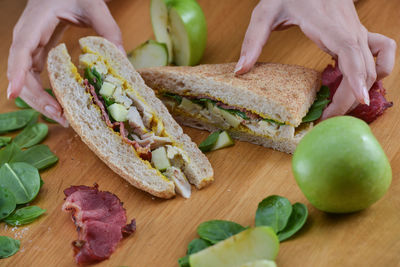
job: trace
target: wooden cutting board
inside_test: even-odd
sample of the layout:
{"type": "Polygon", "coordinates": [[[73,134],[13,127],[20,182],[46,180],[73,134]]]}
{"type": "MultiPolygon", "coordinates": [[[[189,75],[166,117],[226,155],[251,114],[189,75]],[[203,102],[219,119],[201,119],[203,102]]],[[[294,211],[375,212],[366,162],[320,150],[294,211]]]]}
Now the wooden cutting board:
{"type": "MultiPolygon", "coordinates": [[[[0,235],[7,235],[21,240],[21,249],[16,255],[0,261],[0,266],[74,266],[74,261],[71,243],[78,235],[69,214],[62,212],[63,190],[71,185],[99,183],[100,189],[115,192],[123,202],[129,218],[137,218],[137,232],[122,242],[109,260],[102,262],[98,266],[177,266],[177,259],[185,254],[187,245],[196,235],[196,228],[201,222],[212,219],[232,220],[244,225],[253,225],[257,203],[271,194],[286,196],[292,202],[300,201],[307,204],[310,215],[304,228],[292,239],[282,243],[277,260],[278,266],[399,266],[400,260],[400,118],[399,114],[400,92],[400,66],[398,57],[392,75],[384,80],[384,84],[388,91],[388,97],[395,105],[370,126],[390,159],[393,171],[393,181],[388,193],[376,204],[362,212],[346,215],[331,215],[318,211],[310,205],[295,183],[291,170],[291,156],[251,144],[239,142],[233,147],[206,154],[215,169],[215,183],[200,191],[195,190],[189,201],[179,197],[168,201],[156,199],[134,188],[115,174],[90,151],[71,128],[65,129],[57,125],[52,125],[45,143],[57,154],[60,160],[56,166],[42,173],[45,183],[39,195],[33,203],[47,210],[46,214],[32,224],[13,229],[0,222],[0,235]]],[[[252,0],[198,0],[204,10],[208,25],[208,44],[202,63],[216,63],[237,61],[242,41],[252,10],[258,1],[252,0]]],[[[259,61],[297,64],[322,70],[332,59],[321,51],[296,27],[285,31],[273,33],[263,51],[259,61]]],[[[114,0],[108,5],[122,30],[125,48],[130,50],[153,36],[149,16],[149,1],[114,0]]],[[[397,0],[360,0],[357,6],[361,21],[370,31],[379,32],[400,41],[400,6],[397,0]]],[[[2,0],[0,4],[0,73],[1,103],[0,112],[15,110],[14,104],[6,99],[7,78],[6,71],[8,52],[12,37],[12,29],[24,7],[26,1],[2,0]]],[[[74,56],[80,53],[77,43],[79,37],[95,34],[89,29],[71,27],[62,38],[74,56]]],[[[207,136],[206,132],[183,128],[197,144],[207,136]]],[[[44,84],[49,85],[44,73],[44,84]]]]}

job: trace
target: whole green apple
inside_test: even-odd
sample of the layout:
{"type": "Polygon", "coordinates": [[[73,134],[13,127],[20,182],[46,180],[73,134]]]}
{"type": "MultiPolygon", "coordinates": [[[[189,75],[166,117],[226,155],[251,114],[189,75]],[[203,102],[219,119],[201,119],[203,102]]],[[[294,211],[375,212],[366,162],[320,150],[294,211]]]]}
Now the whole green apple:
{"type": "Polygon", "coordinates": [[[366,123],[359,119],[348,116],[340,116],[321,122],[303,137],[296,149],[292,161],[292,169],[298,185],[311,204],[323,211],[335,213],[344,213],[357,211],[367,208],[381,198],[389,188],[392,178],[391,166],[383,150],[366,123]]]}

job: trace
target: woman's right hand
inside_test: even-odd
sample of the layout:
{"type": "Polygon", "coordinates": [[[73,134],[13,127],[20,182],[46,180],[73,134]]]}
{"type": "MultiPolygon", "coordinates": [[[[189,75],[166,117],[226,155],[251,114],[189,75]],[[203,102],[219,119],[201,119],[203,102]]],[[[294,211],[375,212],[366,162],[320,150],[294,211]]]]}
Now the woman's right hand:
{"type": "Polygon", "coordinates": [[[125,53],[122,43],[122,39],[120,29],[111,14],[104,0],[29,0],[26,7],[14,28],[12,42],[9,53],[7,75],[9,82],[7,92],[7,96],[10,100],[19,96],[32,107],[48,117],[53,119],[67,128],[68,123],[63,115],[62,109],[58,102],[44,90],[40,79],[40,75],[46,63],[47,55],[50,49],[56,45],[65,30],[69,24],[85,27],[91,27],[99,34],[115,44],[125,53]]]}

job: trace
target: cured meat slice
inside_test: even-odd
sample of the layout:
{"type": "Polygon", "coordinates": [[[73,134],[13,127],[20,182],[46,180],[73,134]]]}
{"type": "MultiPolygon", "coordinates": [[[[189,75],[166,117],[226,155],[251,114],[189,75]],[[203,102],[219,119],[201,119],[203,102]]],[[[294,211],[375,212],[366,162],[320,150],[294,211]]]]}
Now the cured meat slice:
{"type": "Polygon", "coordinates": [[[107,191],[99,191],[97,184],[93,187],[83,186],[71,186],[63,191],[66,197],[65,202],[62,207],[64,211],[71,211],[73,221],[77,227],[78,235],[78,240],[72,241],[75,251],[75,259],[78,264],[85,264],[103,260],[109,258],[115,249],[119,241],[125,236],[129,235],[134,232],[136,228],[136,224],[134,219],[128,224],[126,224],[126,212],[117,196],[107,191]]]}
{"type": "MultiPolygon", "coordinates": [[[[388,102],[385,97],[386,91],[383,86],[382,81],[376,81],[373,85],[369,91],[370,105],[359,104],[347,114],[361,119],[368,123],[372,122],[380,116],[381,116],[386,109],[393,106],[393,102],[388,102]]],[[[343,77],[336,63],[336,66],[328,65],[325,69],[322,74],[322,84],[328,86],[330,90],[330,101],[338,88],[343,77]]]]}

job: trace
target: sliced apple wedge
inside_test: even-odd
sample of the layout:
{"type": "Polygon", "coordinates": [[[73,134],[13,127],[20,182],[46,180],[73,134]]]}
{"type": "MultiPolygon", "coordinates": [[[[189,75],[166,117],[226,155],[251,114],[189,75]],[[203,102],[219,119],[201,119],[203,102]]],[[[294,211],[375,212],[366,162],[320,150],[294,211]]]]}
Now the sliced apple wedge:
{"type": "Polygon", "coordinates": [[[169,55],[169,63],[173,62],[177,65],[195,65],[200,61],[205,49],[207,38],[207,28],[204,14],[198,3],[194,0],[151,0],[151,19],[153,28],[157,41],[167,44],[169,55]]]}
{"type": "Polygon", "coordinates": [[[166,66],[168,63],[168,52],[166,44],[157,42],[153,40],[149,40],[128,53],[128,58],[133,66],[137,69],[149,67],[166,66]]]}
{"type": "Polygon", "coordinates": [[[198,252],[189,256],[190,267],[206,267],[210,266],[227,267],[239,267],[244,264],[259,260],[274,260],[278,254],[279,248],[279,241],[272,228],[265,226],[259,226],[261,227],[250,228],[212,246],[198,252]]]}
{"type": "Polygon", "coordinates": [[[243,264],[239,267],[275,267],[277,266],[275,262],[270,260],[258,260],[256,261],[251,262],[244,264],[243,264]]]}

